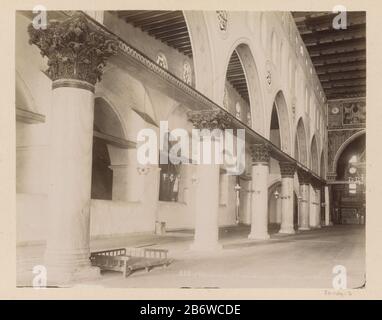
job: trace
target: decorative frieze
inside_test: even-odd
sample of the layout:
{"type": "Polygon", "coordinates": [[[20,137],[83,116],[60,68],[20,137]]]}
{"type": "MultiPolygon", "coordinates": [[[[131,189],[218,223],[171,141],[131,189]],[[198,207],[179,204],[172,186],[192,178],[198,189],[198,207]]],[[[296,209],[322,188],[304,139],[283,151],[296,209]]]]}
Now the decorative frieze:
{"type": "Polygon", "coordinates": [[[268,145],[263,143],[259,144],[254,144],[250,146],[251,154],[252,158],[252,162],[253,164],[257,164],[261,163],[264,164],[268,164],[270,159],[270,149],[268,145]]]}
{"type": "Polygon", "coordinates": [[[228,22],[228,15],[227,11],[221,10],[217,11],[216,11],[218,23],[219,29],[220,31],[225,32],[227,30],[228,22]]]}
{"type": "Polygon", "coordinates": [[[37,46],[40,50],[42,56],[48,58],[48,68],[45,73],[54,81],[56,80],[69,79],[84,81],[92,85],[101,80],[102,73],[108,58],[116,53],[118,44],[114,38],[89,20],[84,14],[76,12],[64,21],[51,21],[45,29],[35,29],[32,23],[28,26],[28,31],[30,38],[29,43],[37,46]]]}
{"type": "Polygon", "coordinates": [[[279,162],[280,170],[282,178],[293,178],[297,168],[296,163],[292,162],[287,162],[281,161],[279,162]]]}
{"type": "Polygon", "coordinates": [[[198,111],[191,111],[187,113],[188,119],[193,125],[197,129],[207,129],[211,130],[218,129],[224,130],[225,129],[232,129],[235,127],[231,118],[228,113],[221,110],[202,110],[198,111]]]}

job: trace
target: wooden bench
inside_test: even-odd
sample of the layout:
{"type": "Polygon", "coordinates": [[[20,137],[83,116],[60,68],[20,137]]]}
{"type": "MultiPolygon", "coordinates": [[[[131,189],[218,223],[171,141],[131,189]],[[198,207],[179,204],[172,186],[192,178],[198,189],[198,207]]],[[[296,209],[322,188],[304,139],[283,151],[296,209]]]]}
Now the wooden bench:
{"type": "Polygon", "coordinates": [[[118,249],[106,250],[102,251],[92,252],[90,258],[92,266],[96,266],[103,270],[117,271],[122,272],[124,277],[126,277],[136,270],[145,269],[147,273],[153,268],[159,266],[166,267],[173,261],[167,257],[168,253],[168,250],[162,249],[140,248],[120,248],[118,249]]]}

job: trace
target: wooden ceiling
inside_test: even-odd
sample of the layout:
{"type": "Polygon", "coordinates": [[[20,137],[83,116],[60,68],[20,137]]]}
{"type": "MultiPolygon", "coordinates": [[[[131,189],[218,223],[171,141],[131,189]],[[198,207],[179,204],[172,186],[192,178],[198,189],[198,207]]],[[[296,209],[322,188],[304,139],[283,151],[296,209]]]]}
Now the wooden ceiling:
{"type": "Polygon", "coordinates": [[[128,11],[117,11],[118,16],[123,19],[128,23],[138,28],[171,47],[176,49],[180,52],[192,58],[192,51],[190,39],[186,22],[182,11],[168,11],[160,10],[162,11],[146,10],[130,10],[128,11]]]}
{"type": "Polygon", "coordinates": [[[250,105],[247,83],[244,71],[241,62],[237,53],[235,49],[232,54],[228,65],[226,77],[227,79],[232,85],[244,100],[250,105]]]}
{"type": "Polygon", "coordinates": [[[293,16],[302,38],[306,46],[328,100],[355,97],[364,97],[366,94],[366,12],[347,12],[347,28],[338,30],[333,28],[332,24],[334,19],[339,13],[325,12],[292,12],[293,16]]]}
{"type": "MultiPolygon", "coordinates": [[[[171,47],[192,58],[192,52],[191,43],[186,22],[182,11],[165,11],[143,10],[130,10],[128,11],[116,11],[119,17],[135,27],[139,28],[143,31],[171,47]]],[[[230,59],[227,71],[227,79],[243,98],[245,101],[249,102],[248,90],[244,72],[239,58],[235,50],[230,59]]]]}

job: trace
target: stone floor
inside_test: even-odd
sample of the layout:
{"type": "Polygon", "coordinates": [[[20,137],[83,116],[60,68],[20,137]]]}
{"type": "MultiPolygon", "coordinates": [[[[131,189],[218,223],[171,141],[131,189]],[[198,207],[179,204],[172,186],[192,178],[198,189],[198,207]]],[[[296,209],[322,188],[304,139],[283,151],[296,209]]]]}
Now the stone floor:
{"type": "MultiPolygon", "coordinates": [[[[245,288],[332,288],[333,270],[334,265],[345,265],[347,272],[347,288],[357,288],[363,286],[365,277],[365,234],[363,226],[353,225],[341,225],[300,232],[294,235],[278,235],[275,228],[271,228],[271,239],[266,241],[251,241],[247,239],[250,227],[242,226],[220,229],[220,242],[223,246],[222,251],[211,254],[201,254],[188,250],[193,238],[193,231],[184,231],[170,232],[162,236],[140,234],[110,239],[98,239],[91,242],[91,251],[122,247],[147,247],[168,249],[170,257],[174,259],[173,263],[167,268],[154,268],[150,272],[138,271],[125,278],[118,272],[103,272],[100,279],[75,285],[93,285],[105,287],[134,288],[245,288]]],[[[39,256],[44,249],[40,248],[19,248],[17,257],[39,256]]],[[[26,279],[19,276],[18,285],[25,285],[26,279]]]]}

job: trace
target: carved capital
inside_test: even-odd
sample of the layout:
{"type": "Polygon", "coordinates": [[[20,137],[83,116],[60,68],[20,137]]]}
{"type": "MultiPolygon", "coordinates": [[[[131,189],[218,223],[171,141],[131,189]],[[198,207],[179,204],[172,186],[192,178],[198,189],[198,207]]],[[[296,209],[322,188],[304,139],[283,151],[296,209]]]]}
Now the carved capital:
{"type": "Polygon", "coordinates": [[[293,162],[285,162],[281,161],[279,162],[280,170],[282,178],[293,178],[296,171],[296,164],[293,162]]]}
{"type": "Polygon", "coordinates": [[[193,125],[197,129],[207,129],[211,130],[218,129],[222,130],[227,129],[233,129],[234,127],[232,120],[227,113],[221,110],[203,110],[199,111],[191,111],[187,113],[188,119],[193,125]]]}
{"type": "Polygon", "coordinates": [[[255,164],[261,163],[266,164],[268,164],[270,159],[270,150],[268,145],[263,143],[259,144],[254,144],[250,146],[251,153],[252,159],[252,163],[255,164]]]}
{"type": "Polygon", "coordinates": [[[308,172],[301,169],[298,169],[297,172],[300,185],[301,184],[309,184],[311,181],[311,176],[308,172]]]}
{"type": "MultiPolygon", "coordinates": [[[[28,31],[30,38],[29,43],[37,46],[40,50],[42,56],[48,58],[48,68],[45,72],[53,81],[67,79],[86,82],[93,86],[101,79],[102,72],[108,58],[117,52],[118,42],[98,26],[91,21],[83,13],[75,13],[64,21],[50,21],[46,29],[35,29],[32,23],[28,27],[28,31]]],[[[67,82],[63,86],[71,86],[67,82]]]]}

